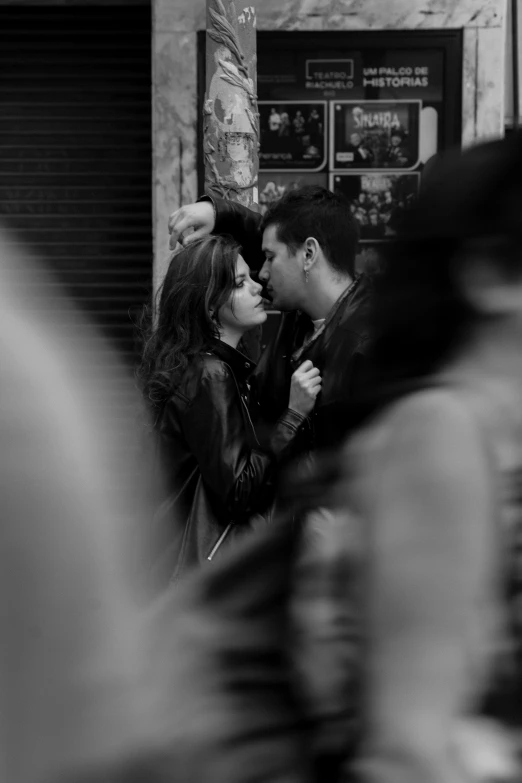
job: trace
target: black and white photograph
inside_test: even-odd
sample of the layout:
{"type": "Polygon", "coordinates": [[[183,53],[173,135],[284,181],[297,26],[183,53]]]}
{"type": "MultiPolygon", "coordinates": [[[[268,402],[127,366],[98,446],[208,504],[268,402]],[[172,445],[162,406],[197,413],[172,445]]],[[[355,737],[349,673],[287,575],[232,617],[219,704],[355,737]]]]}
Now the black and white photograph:
{"type": "Polygon", "coordinates": [[[330,168],[335,169],[412,169],[417,166],[419,158],[419,133],[421,101],[338,101],[331,103],[331,121],[330,168]]]}
{"type": "Polygon", "coordinates": [[[420,177],[418,173],[401,174],[375,173],[366,174],[330,174],[330,190],[341,192],[349,199],[351,212],[359,223],[361,240],[381,241],[396,234],[397,221],[403,213],[413,202],[418,192],[420,177]]]}
{"type": "Polygon", "coordinates": [[[279,103],[273,102],[259,101],[260,121],[260,139],[261,143],[259,156],[260,168],[266,170],[292,170],[297,169],[320,170],[326,162],[326,131],[327,115],[325,102],[304,102],[288,101],[279,103]]]}

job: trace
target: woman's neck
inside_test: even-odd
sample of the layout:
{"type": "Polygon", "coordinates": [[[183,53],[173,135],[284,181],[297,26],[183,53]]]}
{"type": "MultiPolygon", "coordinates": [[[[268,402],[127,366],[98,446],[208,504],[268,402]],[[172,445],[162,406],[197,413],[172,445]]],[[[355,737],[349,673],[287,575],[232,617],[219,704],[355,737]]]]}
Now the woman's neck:
{"type": "Polygon", "coordinates": [[[235,349],[236,349],[243,335],[228,330],[220,330],[220,334],[219,339],[221,341],[235,349]]]}

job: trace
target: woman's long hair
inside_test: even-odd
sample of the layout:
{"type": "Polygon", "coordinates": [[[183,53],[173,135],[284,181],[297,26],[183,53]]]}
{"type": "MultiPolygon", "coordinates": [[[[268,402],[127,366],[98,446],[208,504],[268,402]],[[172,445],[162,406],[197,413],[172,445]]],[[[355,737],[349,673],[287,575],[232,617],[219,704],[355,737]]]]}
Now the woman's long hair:
{"type": "Polygon", "coordinates": [[[137,373],[143,394],[151,409],[156,421],[175,385],[192,359],[209,348],[214,340],[219,337],[219,309],[228,302],[235,289],[236,264],[240,248],[230,237],[210,236],[195,241],[172,255],[167,273],[155,299],[156,308],[146,307],[141,325],[143,346],[141,361],[137,373]]]}

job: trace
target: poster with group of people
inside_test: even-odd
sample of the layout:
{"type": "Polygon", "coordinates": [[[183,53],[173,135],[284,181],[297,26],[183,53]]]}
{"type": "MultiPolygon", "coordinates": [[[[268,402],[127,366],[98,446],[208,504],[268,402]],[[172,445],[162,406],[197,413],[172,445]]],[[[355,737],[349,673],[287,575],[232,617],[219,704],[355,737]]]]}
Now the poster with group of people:
{"type": "Polygon", "coordinates": [[[328,118],[326,101],[286,101],[282,102],[268,101],[259,101],[261,144],[259,157],[260,169],[258,184],[258,200],[262,214],[287,191],[309,184],[316,184],[328,188],[327,163],[327,126],[328,118]]]}
{"type": "Polygon", "coordinates": [[[326,102],[306,102],[286,101],[280,103],[259,101],[261,146],[260,153],[260,168],[267,170],[302,170],[317,171],[324,167],[326,160],[326,102]]]}
{"type": "Polygon", "coordinates": [[[343,194],[349,199],[351,212],[359,224],[361,244],[360,263],[362,268],[378,268],[379,244],[393,237],[401,215],[417,195],[420,181],[420,172],[416,170],[420,162],[420,129],[422,105],[420,100],[390,100],[360,101],[343,100],[330,103],[330,188],[343,194]]]}
{"type": "Polygon", "coordinates": [[[410,170],[415,168],[419,161],[419,132],[421,101],[378,101],[366,102],[340,101],[331,104],[331,169],[389,169],[410,170]]]}

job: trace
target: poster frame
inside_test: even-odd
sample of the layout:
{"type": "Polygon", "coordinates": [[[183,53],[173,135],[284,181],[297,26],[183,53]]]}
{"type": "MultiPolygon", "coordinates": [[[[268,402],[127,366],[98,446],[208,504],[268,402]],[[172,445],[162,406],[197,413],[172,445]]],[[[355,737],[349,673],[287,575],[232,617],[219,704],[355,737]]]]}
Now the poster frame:
{"type": "Polygon", "coordinates": [[[261,166],[261,160],[259,167],[259,172],[274,173],[294,173],[303,172],[314,173],[321,172],[325,167],[328,161],[327,150],[327,142],[329,138],[329,121],[328,100],[290,100],[282,99],[280,100],[259,100],[258,105],[276,105],[280,103],[287,105],[297,104],[300,105],[322,105],[324,110],[324,124],[325,126],[323,134],[324,138],[323,151],[323,157],[320,165],[314,168],[296,167],[292,167],[284,168],[280,167],[276,168],[261,166]]]}
{"type": "MultiPolygon", "coordinates": [[[[379,176],[391,176],[398,177],[402,176],[415,177],[418,183],[418,187],[420,187],[421,179],[421,171],[381,169],[369,170],[368,169],[356,171],[330,171],[328,178],[328,188],[334,193],[334,183],[335,177],[344,177],[379,176]]],[[[382,238],[359,238],[359,244],[373,244],[386,243],[393,239],[393,236],[387,236],[382,238]]]]}
{"type": "Polygon", "coordinates": [[[329,170],[338,173],[342,172],[349,173],[358,173],[362,172],[369,173],[373,171],[378,172],[384,171],[392,173],[403,172],[412,172],[419,166],[420,160],[420,138],[421,114],[424,102],[420,99],[376,99],[358,100],[340,99],[338,100],[332,100],[330,104],[330,115],[329,122],[330,126],[329,147],[330,151],[329,170]],[[363,105],[366,103],[377,104],[381,103],[386,104],[419,104],[419,116],[417,146],[418,153],[417,160],[413,166],[396,168],[388,167],[384,168],[380,167],[362,169],[357,167],[349,168],[337,168],[335,158],[335,120],[334,118],[335,106],[340,105],[363,105]]]}

